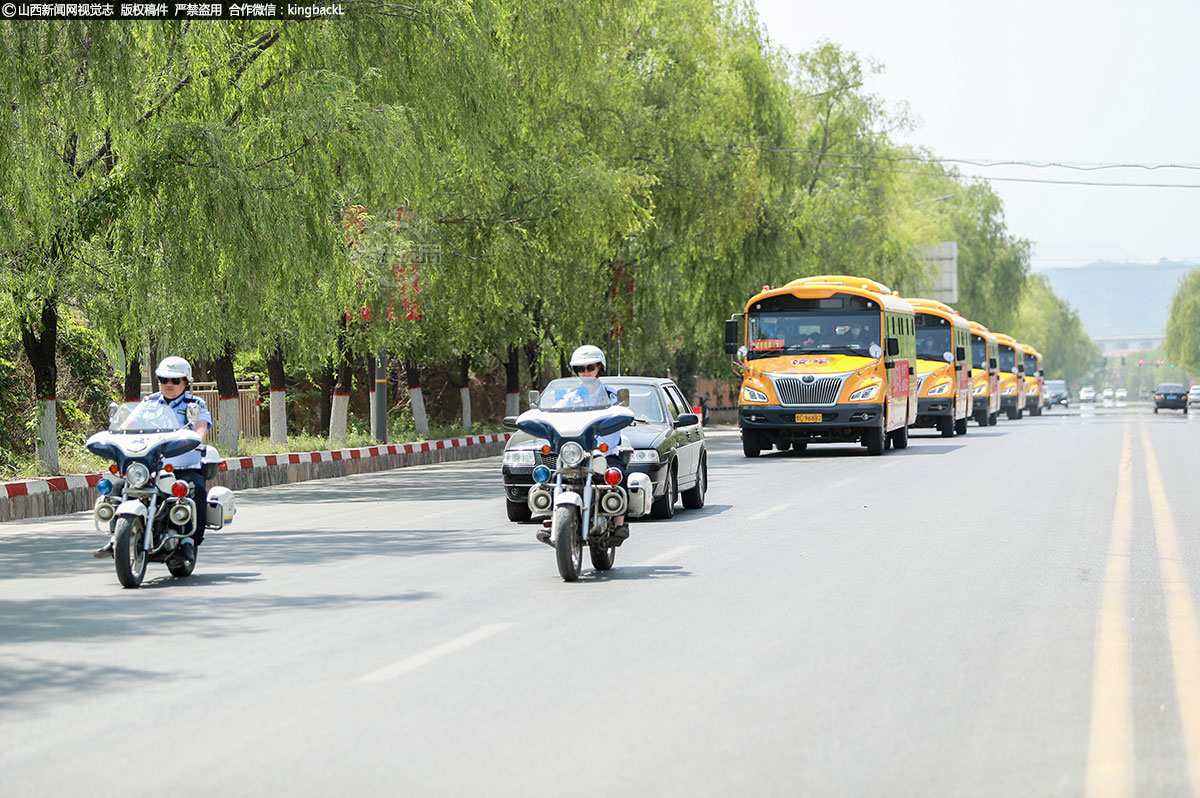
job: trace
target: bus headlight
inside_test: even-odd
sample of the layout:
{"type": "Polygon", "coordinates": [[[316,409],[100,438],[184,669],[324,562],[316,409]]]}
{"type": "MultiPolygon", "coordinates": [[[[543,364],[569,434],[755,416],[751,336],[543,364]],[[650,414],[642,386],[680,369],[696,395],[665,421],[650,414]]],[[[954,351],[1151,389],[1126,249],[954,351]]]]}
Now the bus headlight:
{"type": "Polygon", "coordinates": [[[571,441],[566,443],[560,448],[559,455],[559,465],[569,468],[573,468],[578,466],[583,462],[585,455],[583,448],[576,442],[571,441]]]}
{"type": "Polygon", "coordinates": [[[980,395],[984,393],[987,389],[986,384],[982,384],[974,387],[972,393],[974,395],[980,395]]]}
{"type": "Polygon", "coordinates": [[[1009,386],[1002,391],[1003,395],[1011,395],[1017,393],[1017,386],[1009,386]]]}
{"type": "Polygon", "coordinates": [[[143,464],[134,462],[130,464],[126,470],[126,478],[130,486],[136,489],[144,487],[149,480],[150,476],[149,469],[143,464]]]}
{"type": "Polygon", "coordinates": [[[849,401],[854,402],[869,401],[874,399],[878,396],[879,390],[879,385],[873,385],[858,390],[851,394],[849,401]]]}
{"type": "Polygon", "coordinates": [[[742,393],[743,400],[747,402],[765,403],[769,400],[765,393],[749,387],[743,387],[742,393]]]}
{"type": "Polygon", "coordinates": [[[931,388],[927,395],[930,397],[934,397],[943,396],[949,393],[951,387],[950,383],[944,383],[931,388]]]}

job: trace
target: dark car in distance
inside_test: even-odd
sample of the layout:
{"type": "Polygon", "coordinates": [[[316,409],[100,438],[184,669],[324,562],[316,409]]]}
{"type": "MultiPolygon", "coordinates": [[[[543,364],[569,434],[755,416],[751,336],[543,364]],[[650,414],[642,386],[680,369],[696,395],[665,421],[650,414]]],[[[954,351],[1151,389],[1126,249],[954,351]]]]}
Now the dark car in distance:
{"type": "MultiPolygon", "coordinates": [[[[629,389],[629,406],[637,420],[621,432],[633,449],[628,464],[629,473],[645,472],[652,480],[654,501],[650,513],[655,518],[671,518],[681,495],[684,508],[695,509],[703,507],[707,484],[707,459],[705,437],[700,421],[676,384],[668,378],[622,376],[602,377],[604,383],[615,390],[629,389]]],[[[557,453],[544,455],[540,449],[548,441],[517,430],[509,439],[504,450],[502,470],[508,519],[514,521],[527,521],[533,516],[527,502],[529,490],[533,483],[533,468],[543,464],[554,469],[557,453]]]]}
{"type": "Polygon", "coordinates": [[[1188,395],[1187,389],[1182,384],[1174,383],[1160,384],[1155,390],[1154,397],[1154,412],[1157,413],[1161,408],[1182,410],[1185,415],[1188,411],[1187,403],[1188,395]]]}
{"type": "Polygon", "coordinates": [[[1048,406],[1053,407],[1057,405],[1064,407],[1069,407],[1070,399],[1070,394],[1065,380],[1046,380],[1044,384],[1045,398],[1048,406]]]}

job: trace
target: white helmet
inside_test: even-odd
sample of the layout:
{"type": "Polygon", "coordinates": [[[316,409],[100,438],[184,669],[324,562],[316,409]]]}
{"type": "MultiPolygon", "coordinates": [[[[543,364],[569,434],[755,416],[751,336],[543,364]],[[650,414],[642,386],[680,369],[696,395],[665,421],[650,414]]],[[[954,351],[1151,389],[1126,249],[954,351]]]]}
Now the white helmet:
{"type": "Polygon", "coordinates": [[[161,361],[158,365],[155,373],[160,379],[165,378],[183,378],[187,380],[189,384],[192,382],[193,374],[192,368],[189,362],[184,358],[177,356],[168,356],[161,361]]]}
{"type": "Polygon", "coordinates": [[[572,369],[583,366],[599,363],[602,374],[607,372],[607,367],[605,355],[601,349],[593,345],[583,345],[576,349],[571,356],[570,365],[572,369]]]}

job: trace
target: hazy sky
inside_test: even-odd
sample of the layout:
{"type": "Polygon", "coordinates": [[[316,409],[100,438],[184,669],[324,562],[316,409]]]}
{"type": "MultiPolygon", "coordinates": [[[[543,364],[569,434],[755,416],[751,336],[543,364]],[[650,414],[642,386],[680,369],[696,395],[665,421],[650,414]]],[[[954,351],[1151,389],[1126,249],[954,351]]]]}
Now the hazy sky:
{"type": "Polygon", "coordinates": [[[891,103],[907,103],[919,126],[900,140],[929,148],[939,157],[1077,163],[1186,164],[1194,169],[1076,171],[1072,170],[959,166],[963,174],[1055,180],[1192,184],[1197,188],[1136,188],[991,182],[1004,201],[1009,231],[1035,242],[1034,268],[1069,266],[1098,258],[1152,262],[1162,258],[1200,260],[1200,59],[1196,54],[1200,25],[1199,0],[1152,0],[1139,2],[1028,0],[844,0],[840,3],[755,0],[771,40],[793,51],[807,49],[822,39],[833,40],[886,68],[865,87],[891,103]]]}

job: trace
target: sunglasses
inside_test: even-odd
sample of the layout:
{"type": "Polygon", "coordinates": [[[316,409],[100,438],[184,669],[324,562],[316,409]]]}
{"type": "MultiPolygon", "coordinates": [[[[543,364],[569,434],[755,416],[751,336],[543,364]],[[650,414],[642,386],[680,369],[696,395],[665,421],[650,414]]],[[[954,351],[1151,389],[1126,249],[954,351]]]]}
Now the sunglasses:
{"type": "Polygon", "coordinates": [[[587,365],[574,367],[574,373],[582,373],[586,371],[599,370],[599,364],[591,364],[587,365]]]}
{"type": "Polygon", "coordinates": [[[185,382],[184,378],[175,377],[167,378],[159,377],[160,384],[166,383],[167,384],[177,385],[181,384],[185,382]]]}

